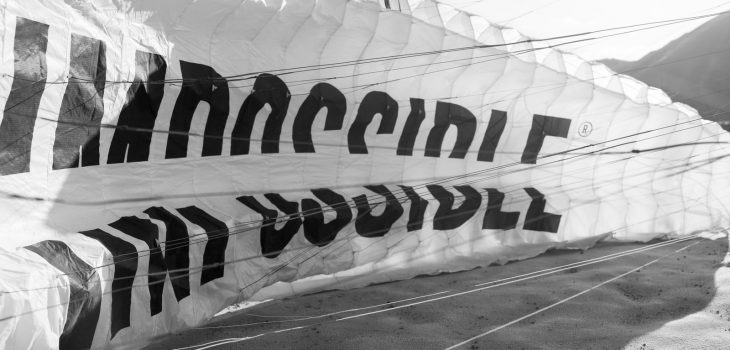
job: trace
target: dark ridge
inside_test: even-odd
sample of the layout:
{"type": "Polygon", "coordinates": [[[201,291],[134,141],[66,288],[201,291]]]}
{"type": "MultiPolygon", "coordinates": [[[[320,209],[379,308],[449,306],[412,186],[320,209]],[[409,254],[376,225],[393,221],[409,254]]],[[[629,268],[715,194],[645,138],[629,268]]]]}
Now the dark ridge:
{"type": "Polygon", "coordinates": [[[631,62],[616,60],[607,60],[601,61],[615,71],[631,76],[648,84],[662,89],[675,101],[685,103],[697,109],[703,118],[719,122],[726,130],[730,130],[730,15],[726,14],[710,20],[693,31],[682,36],[656,51],[650,53],[637,61],[631,62]]]}

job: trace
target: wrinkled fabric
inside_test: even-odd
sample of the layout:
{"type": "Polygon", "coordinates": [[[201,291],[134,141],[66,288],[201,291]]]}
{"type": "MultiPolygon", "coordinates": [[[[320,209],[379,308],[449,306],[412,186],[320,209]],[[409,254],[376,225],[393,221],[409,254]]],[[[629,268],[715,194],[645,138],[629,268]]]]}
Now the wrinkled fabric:
{"type": "Polygon", "coordinates": [[[109,344],[130,344],[204,323],[223,308],[240,301],[338,288],[348,288],[529,258],[554,247],[585,248],[604,238],[642,242],[665,236],[678,236],[729,225],[728,134],[686,105],[672,103],[665,93],[595,64],[527,40],[517,32],[430,1],[388,2],[331,0],[281,1],[90,1],[30,0],[3,1],[0,91],[3,113],[0,125],[0,347],[11,349],[100,347],[109,344]]]}

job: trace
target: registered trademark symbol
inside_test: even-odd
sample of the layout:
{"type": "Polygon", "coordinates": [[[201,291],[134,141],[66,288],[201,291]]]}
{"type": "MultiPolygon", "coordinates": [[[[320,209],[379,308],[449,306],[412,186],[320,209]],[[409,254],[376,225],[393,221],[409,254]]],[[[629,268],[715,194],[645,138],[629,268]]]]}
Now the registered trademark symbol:
{"type": "Polygon", "coordinates": [[[579,127],[578,132],[581,137],[586,137],[590,135],[593,129],[592,123],[588,122],[583,122],[579,127]]]}

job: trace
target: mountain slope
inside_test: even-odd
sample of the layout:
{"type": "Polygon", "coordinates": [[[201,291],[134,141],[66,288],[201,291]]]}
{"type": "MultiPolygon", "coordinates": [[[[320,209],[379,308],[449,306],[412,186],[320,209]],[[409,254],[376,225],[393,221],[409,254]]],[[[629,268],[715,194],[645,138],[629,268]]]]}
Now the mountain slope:
{"type": "Polygon", "coordinates": [[[609,60],[602,61],[615,71],[629,75],[666,91],[674,101],[683,102],[697,109],[704,118],[720,122],[724,128],[730,130],[730,14],[717,17],[688,33],[673,41],[661,49],[648,54],[638,61],[632,62],[609,60]]]}

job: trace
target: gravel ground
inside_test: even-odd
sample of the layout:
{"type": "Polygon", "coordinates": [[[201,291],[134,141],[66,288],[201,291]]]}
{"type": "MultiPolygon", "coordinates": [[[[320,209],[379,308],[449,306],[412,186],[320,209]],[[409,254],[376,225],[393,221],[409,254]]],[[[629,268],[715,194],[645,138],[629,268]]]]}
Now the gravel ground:
{"type": "Polygon", "coordinates": [[[695,240],[673,244],[586,266],[567,268],[555,273],[506,284],[476,285],[649,246],[645,244],[601,243],[586,251],[553,250],[533,259],[458,273],[429,276],[344,291],[332,291],[269,302],[220,317],[206,326],[159,339],[145,349],[175,349],[207,343],[217,349],[442,349],[482,335],[463,344],[460,349],[711,349],[730,348],[730,266],[726,260],[728,241],[724,238],[715,240],[695,240]],[[655,260],[659,260],[647,266],[571,299],[566,299],[655,260]],[[497,328],[518,319],[523,319],[503,328],[497,328]]]}

